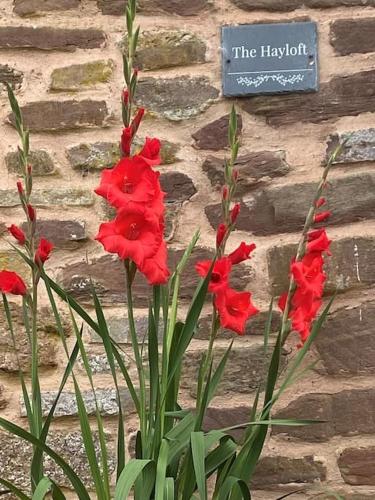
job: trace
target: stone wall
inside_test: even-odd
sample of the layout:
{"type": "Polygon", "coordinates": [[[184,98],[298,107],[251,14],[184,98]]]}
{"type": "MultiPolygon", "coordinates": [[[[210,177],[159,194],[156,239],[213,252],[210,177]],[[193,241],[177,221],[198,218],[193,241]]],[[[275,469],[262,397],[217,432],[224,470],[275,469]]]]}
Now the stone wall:
{"type": "MultiPolygon", "coordinates": [[[[339,290],[333,311],[308,361],[319,360],[314,370],[287,393],[277,409],[278,415],[321,419],[327,422],[304,428],[275,428],[254,481],[255,499],[273,500],[290,491],[299,490],[291,499],[330,498],[330,490],[341,494],[346,500],[375,499],[375,300],[373,291],[375,283],[375,84],[375,0],[140,0],[141,37],[137,63],[142,70],[137,101],[149,109],[140,134],[161,137],[163,144],[162,184],[167,193],[168,211],[167,233],[171,266],[197,227],[202,235],[194,260],[211,254],[219,208],[223,161],[226,156],[228,114],[233,101],[237,106],[243,135],[238,167],[242,175],[239,196],[243,209],[230,248],[244,240],[258,244],[254,258],[235,273],[236,286],[253,291],[255,303],[265,312],[270,298],[286,288],[288,267],[308,203],[326,157],[338,141],[350,132],[354,132],[334,168],[329,182],[329,204],[334,214],[329,223],[329,235],[334,241],[328,271],[327,295],[339,290]],[[302,20],[316,20],[319,30],[321,85],[319,93],[229,100],[220,96],[220,26],[227,24],[302,20]]],[[[121,48],[123,44],[125,0],[0,0],[0,81],[11,84],[21,104],[31,135],[32,162],[36,176],[33,203],[38,207],[39,231],[54,242],[56,249],[46,268],[84,304],[90,304],[89,281],[92,277],[105,306],[112,334],[128,350],[128,332],[123,310],[124,295],[122,267],[93,240],[99,223],[112,214],[92,190],[98,183],[101,169],[117,162],[121,122],[119,97],[122,86],[121,48]]],[[[262,329],[265,317],[264,312],[252,322],[244,338],[236,338],[227,374],[206,420],[207,429],[247,421],[255,389],[264,377],[262,329]]],[[[0,232],[9,223],[23,221],[14,186],[19,169],[16,156],[17,136],[11,122],[4,86],[0,86],[0,232]]],[[[79,432],[72,385],[67,386],[57,410],[51,444],[70,458],[75,469],[88,478],[79,432]]],[[[26,425],[17,375],[17,363],[0,312],[0,414],[26,425]]],[[[66,362],[47,307],[40,318],[41,364],[44,410],[49,408],[66,362]]],[[[110,443],[115,430],[116,401],[102,348],[93,332],[84,332],[110,443]]],[[[7,435],[1,435],[0,474],[27,485],[26,458],[30,450],[7,435]]],[[[192,405],[197,363],[207,344],[208,306],[183,375],[184,403],[192,405]]],[[[143,334],[148,291],[141,279],[136,283],[139,333],[143,334]]],[[[22,270],[22,264],[3,238],[0,245],[0,266],[22,270]]],[[[181,307],[183,311],[197,280],[190,270],[184,278],[181,307]]],[[[19,325],[18,336],[21,366],[28,371],[29,355],[26,338],[19,325]]],[[[93,400],[89,385],[82,377],[88,413],[93,413],[93,400]]],[[[136,427],[133,410],[128,404],[127,429],[130,434],[136,427]]],[[[294,338],[285,351],[285,366],[296,354],[294,338]]],[[[218,353],[222,352],[232,335],[225,331],[218,342],[218,353]]],[[[61,472],[50,463],[47,469],[61,480],[61,472]]],[[[280,318],[275,310],[274,323],[275,330],[280,318]]],[[[124,387],[124,401],[129,403],[129,395],[124,387]]],[[[124,359],[133,370],[129,355],[124,359]]],[[[20,311],[14,307],[20,325],[20,311]]]]}

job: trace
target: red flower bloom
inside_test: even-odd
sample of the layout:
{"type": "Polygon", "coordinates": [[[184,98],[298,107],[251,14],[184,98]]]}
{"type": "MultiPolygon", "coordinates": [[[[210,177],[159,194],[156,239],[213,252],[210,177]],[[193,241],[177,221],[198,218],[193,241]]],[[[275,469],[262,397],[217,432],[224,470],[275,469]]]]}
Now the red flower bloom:
{"type": "Polygon", "coordinates": [[[27,289],[25,284],[20,276],[14,272],[4,270],[0,272],[0,291],[5,294],[8,293],[15,295],[26,295],[27,289]]]}
{"type": "Polygon", "coordinates": [[[225,224],[221,223],[218,228],[217,230],[216,243],[218,249],[221,245],[225,237],[227,232],[227,228],[225,224]]]}
{"type": "MultiPolygon", "coordinates": [[[[326,276],[323,268],[324,264],[323,254],[329,252],[330,241],[327,236],[325,228],[309,232],[307,236],[308,241],[305,255],[300,261],[291,263],[291,271],[296,285],[296,289],[291,299],[291,305],[289,313],[289,317],[291,320],[292,329],[299,334],[301,341],[300,348],[308,337],[310,333],[313,322],[322,304],[322,298],[326,276]]],[[[279,300],[279,306],[282,311],[285,309],[287,294],[283,294],[279,300]]]]}
{"type": "Polygon", "coordinates": [[[101,182],[99,187],[94,191],[99,195],[105,198],[110,204],[119,209],[131,203],[148,205],[159,217],[164,211],[163,199],[165,194],[161,191],[159,180],[159,173],[152,170],[139,155],[131,158],[123,158],[119,162],[113,169],[105,169],[102,173],[101,182]]]}
{"type": "MultiPolygon", "coordinates": [[[[228,286],[228,282],[229,276],[231,269],[232,264],[228,257],[223,257],[215,262],[211,275],[210,280],[208,291],[216,293],[228,286]]],[[[205,260],[197,263],[195,267],[198,274],[202,277],[206,277],[212,264],[212,260],[205,260]]]]}
{"type": "Polygon", "coordinates": [[[314,221],[315,223],[319,223],[324,221],[328,219],[331,215],[331,212],[329,211],[325,211],[320,213],[319,213],[314,216],[314,221]]]}
{"type": "Polygon", "coordinates": [[[11,226],[7,228],[10,234],[18,241],[20,245],[24,245],[26,240],[26,237],[24,232],[18,227],[16,225],[12,224],[11,226]]]}
{"type": "Polygon", "coordinates": [[[236,203],[230,213],[231,221],[233,225],[236,221],[240,212],[240,203],[236,203]]]}
{"type": "Polygon", "coordinates": [[[319,229],[308,233],[308,237],[307,250],[308,253],[317,252],[321,252],[319,253],[325,252],[330,255],[329,248],[332,240],[329,240],[325,229],[319,229]]]}
{"type": "Polygon", "coordinates": [[[220,323],[223,328],[227,328],[243,336],[244,333],[246,321],[252,316],[259,312],[257,308],[255,308],[251,301],[251,293],[247,292],[237,292],[233,289],[227,288],[218,293],[215,300],[215,305],[218,311],[220,318],[220,323]]]}
{"type": "Polygon", "coordinates": [[[47,259],[48,261],[51,252],[54,247],[52,243],[47,240],[42,238],[39,243],[39,245],[36,251],[35,256],[35,262],[39,264],[43,264],[47,259]]]}
{"type": "Polygon", "coordinates": [[[159,140],[155,138],[152,139],[147,137],[144,145],[142,149],[138,154],[149,166],[159,165],[161,161],[160,156],[160,152],[161,144],[159,140]]]}
{"type": "Polygon", "coordinates": [[[235,265],[240,263],[250,258],[250,254],[256,247],[256,245],[254,244],[247,245],[245,242],[242,242],[238,248],[230,254],[229,255],[228,257],[232,264],[235,265]]]}
{"type": "Polygon", "coordinates": [[[313,259],[311,263],[306,264],[304,259],[298,262],[294,262],[291,266],[291,270],[294,280],[301,291],[305,294],[311,293],[313,296],[318,297],[322,295],[323,291],[323,287],[325,280],[325,275],[322,271],[322,266],[323,264],[321,256],[318,256],[313,259]]]}
{"type": "Polygon", "coordinates": [[[160,247],[162,240],[162,234],[160,231],[159,219],[154,212],[141,205],[132,204],[127,207],[120,209],[116,217],[113,221],[101,224],[98,234],[95,239],[101,242],[107,252],[118,254],[121,259],[132,259],[140,269],[144,264],[145,260],[154,257],[160,247]]]}
{"type": "Polygon", "coordinates": [[[139,269],[145,276],[150,284],[153,285],[165,284],[168,280],[170,274],[167,265],[167,251],[166,242],[162,241],[157,251],[153,257],[146,259],[143,264],[139,269]]]}

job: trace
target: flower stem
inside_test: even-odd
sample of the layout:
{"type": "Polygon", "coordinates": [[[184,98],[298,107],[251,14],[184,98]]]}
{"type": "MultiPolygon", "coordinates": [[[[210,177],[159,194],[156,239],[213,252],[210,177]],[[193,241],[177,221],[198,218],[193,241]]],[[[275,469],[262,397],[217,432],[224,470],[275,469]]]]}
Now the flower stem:
{"type": "Polygon", "coordinates": [[[132,347],[134,352],[140,387],[140,412],[139,416],[142,441],[142,450],[144,451],[145,448],[147,427],[146,410],[146,389],[144,372],[141,355],[138,342],[133,310],[132,284],[134,279],[134,264],[127,260],[125,261],[126,281],[127,304],[129,328],[131,337],[132,347]]]}

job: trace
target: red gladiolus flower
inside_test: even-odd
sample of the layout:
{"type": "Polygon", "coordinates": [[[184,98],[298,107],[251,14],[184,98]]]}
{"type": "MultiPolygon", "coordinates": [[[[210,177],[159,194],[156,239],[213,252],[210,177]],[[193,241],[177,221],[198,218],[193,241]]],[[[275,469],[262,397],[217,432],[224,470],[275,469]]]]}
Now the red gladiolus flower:
{"type": "Polygon", "coordinates": [[[11,226],[7,228],[10,234],[18,241],[20,245],[24,245],[26,240],[26,237],[24,232],[18,227],[16,225],[12,224],[11,226]]]}
{"type": "Polygon", "coordinates": [[[315,223],[319,223],[324,221],[328,219],[331,215],[331,212],[329,211],[325,211],[315,215],[314,217],[314,221],[315,223]]]}
{"type": "Polygon", "coordinates": [[[168,280],[170,273],[167,264],[167,250],[166,243],[162,241],[156,253],[153,257],[146,259],[145,260],[142,266],[138,269],[144,274],[150,285],[154,285],[165,284],[168,280]]]}
{"type": "Polygon", "coordinates": [[[255,250],[256,246],[257,245],[253,244],[248,245],[244,242],[242,242],[238,248],[230,254],[229,255],[228,257],[232,264],[235,265],[240,263],[250,258],[250,256],[251,252],[255,250]]]}
{"type": "Polygon", "coordinates": [[[127,157],[130,156],[132,140],[133,136],[132,132],[131,127],[125,127],[122,132],[121,141],[121,148],[123,155],[127,157]]]}
{"type": "Polygon", "coordinates": [[[314,296],[320,297],[323,292],[323,286],[326,278],[322,270],[322,266],[323,264],[322,259],[319,255],[311,261],[310,265],[306,264],[304,260],[291,264],[291,270],[294,280],[301,291],[306,294],[310,293],[314,296]]]}
{"type": "Polygon", "coordinates": [[[221,245],[226,235],[227,231],[227,227],[225,224],[221,223],[218,228],[217,230],[216,243],[218,249],[221,245]]]}
{"type": "Polygon", "coordinates": [[[98,234],[95,239],[101,242],[106,251],[110,253],[118,254],[121,259],[130,259],[135,262],[138,268],[142,268],[146,260],[155,256],[162,242],[162,235],[160,231],[159,219],[154,212],[142,205],[133,204],[120,209],[116,217],[113,221],[101,224],[98,234]]]}
{"type": "Polygon", "coordinates": [[[332,240],[329,240],[325,229],[320,229],[311,232],[308,234],[307,253],[318,252],[325,252],[329,255],[330,254],[329,249],[332,240]]]}
{"type": "Polygon", "coordinates": [[[227,200],[228,198],[228,186],[224,185],[223,187],[222,194],[222,198],[223,200],[227,200]]]}
{"type": "Polygon", "coordinates": [[[142,149],[138,154],[149,166],[159,165],[161,161],[160,156],[160,152],[161,144],[159,140],[155,138],[149,138],[147,137],[144,145],[142,149]]]}
{"type": "Polygon", "coordinates": [[[240,212],[240,205],[238,202],[233,208],[230,213],[231,221],[233,225],[236,221],[240,212]]]}
{"type": "MultiPolygon", "coordinates": [[[[296,285],[296,289],[291,299],[291,305],[289,313],[289,317],[291,320],[292,329],[300,334],[301,344],[297,347],[301,347],[309,336],[313,322],[322,304],[322,298],[326,276],[324,269],[324,254],[329,254],[329,247],[331,242],[328,238],[325,229],[321,229],[309,232],[307,238],[308,241],[305,255],[300,261],[291,263],[291,273],[294,279],[296,285]]],[[[285,310],[287,294],[283,294],[279,300],[279,306],[282,311],[285,310]]]]}
{"type": "Polygon", "coordinates": [[[22,183],[19,181],[17,181],[17,189],[19,194],[22,195],[24,191],[23,188],[22,183]]]}
{"type": "Polygon", "coordinates": [[[129,203],[146,205],[150,208],[160,217],[164,211],[163,199],[165,194],[161,191],[159,180],[159,173],[152,170],[143,160],[139,155],[131,158],[124,158],[112,169],[105,169],[102,173],[101,182],[99,187],[94,191],[99,195],[105,198],[110,204],[119,209],[129,204],[129,203]]]}
{"type": "Polygon", "coordinates": [[[251,293],[247,292],[238,292],[232,289],[228,288],[219,292],[215,299],[215,305],[218,311],[220,319],[220,323],[222,327],[232,330],[240,335],[244,335],[246,321],[252,316],[259,312],[257,308],[251,303],[251,293]]]}
{"type": "Polygon", "coordinates": [[[29,204],[27,206],[27,211],[29,219],[32,223],[34,221],[36,217],[36,213],[34,208],[29,204]]]}
{"type": "Polygon", "coordinates": [[[54,247],[54,246],[51,242],[47,240],[42,238],[39,243],[39,245],[36,251],[35,256],[35,262],[38,264],[42,264],[47,260],[49,259],[50,254],[54,247]]]}
{"type": "MultiPolygon", "coordinates": [[[[211,275],[208,290],[211,292],[216,293],[223,289],[228,287],[228,280],[232,265],[228,257],[223,257],[215,262],[211,275]]],[[[212,260],[205,260],[197,263],[195,267],[198,274],[202,277],[206,277],[212,264],[212,260]]]]}
{"type": "Polygon", "coordinates": [[[20,276],[14,272],[4,270],[0,272],[0,291],[5,294],[21,295],[23,296],[27,294],[27,289],[25,284],[20,276]]]}

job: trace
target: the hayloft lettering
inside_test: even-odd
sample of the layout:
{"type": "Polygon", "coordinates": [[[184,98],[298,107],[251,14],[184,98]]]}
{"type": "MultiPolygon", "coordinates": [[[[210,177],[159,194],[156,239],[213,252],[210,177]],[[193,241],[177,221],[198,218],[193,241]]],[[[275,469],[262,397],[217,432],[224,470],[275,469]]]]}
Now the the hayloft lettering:
{"type": "Polygon", "coordinates": [[[232,50],[234,54],[234,58],[236,59],[240,58],[244,59],[245,58],[253,58],[257,57],[257,49],[255,48],[247,48],[243,45],[239,47],[233,47],[232,50]]]}
{"type": "Polygon", "coordinates": [[[281,59],[285,57],[293,57],[305,55],[308,55],[307,46],[305,43],[301,42],[296,46],[292,46],[288,43],[281,47],[276,47],[269,45],[261,45],[261,58],[268,57],[272,57],[276,58],[281,59]]]}
{"type": "Polygon", "coordinates": [[[224,96],[239,96],[293,92],[318,91],[318,62],[317,25],[313,22],[290,23],[259,24],[232,26],[223,26],[222,31],[222,42],[223,92],[224,96]]]}

